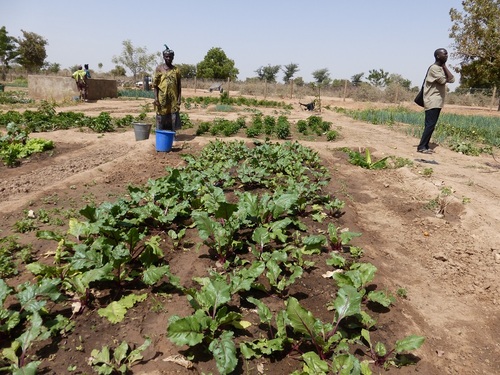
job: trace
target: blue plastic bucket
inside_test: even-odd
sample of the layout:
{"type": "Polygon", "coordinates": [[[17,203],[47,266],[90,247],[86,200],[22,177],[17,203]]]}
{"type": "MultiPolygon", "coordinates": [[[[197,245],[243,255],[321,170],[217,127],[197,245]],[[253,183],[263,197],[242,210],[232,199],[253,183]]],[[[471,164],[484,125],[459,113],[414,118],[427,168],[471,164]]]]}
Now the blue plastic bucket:
{"type": "Polygon", "coordinates": [[[172,131],[162,130],[156,130],[156,151],[164,152],[168,152],[171,151],[173,143],[174,137],[176,133],[172,131]]]}

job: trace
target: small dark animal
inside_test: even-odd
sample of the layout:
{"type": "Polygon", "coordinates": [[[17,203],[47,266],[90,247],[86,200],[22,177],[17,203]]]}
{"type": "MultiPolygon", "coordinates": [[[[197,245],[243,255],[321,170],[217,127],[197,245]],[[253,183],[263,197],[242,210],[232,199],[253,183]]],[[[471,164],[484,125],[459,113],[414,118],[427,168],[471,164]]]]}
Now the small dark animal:
{"type": "Polygon", "coordinates": [[[304,109],[308,111],[313,111],[315,107],[315,103],[313,100],[313,102],[306,104],[301,103],[299,102],[300,105],[305,107],[304,109]]]}

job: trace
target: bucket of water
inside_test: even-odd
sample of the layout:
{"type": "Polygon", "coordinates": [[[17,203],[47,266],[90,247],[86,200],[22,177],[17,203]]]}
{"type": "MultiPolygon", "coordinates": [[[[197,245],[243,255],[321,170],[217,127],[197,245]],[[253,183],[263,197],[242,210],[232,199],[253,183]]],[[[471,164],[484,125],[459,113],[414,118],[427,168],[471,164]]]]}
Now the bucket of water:
{"type": "Polygon", "coordinates": [[[164,152],[168,152],[171,151],[174,139],[174,137],[176,133],[172,131],[164,130],[156,130],[156,151],[164,152]]]}
{"type": "Polygon", "coordinates": [[[133,123],[135,136],[136,141],[139,141],[149,139],[150,132],[151,128],[151,124],[141,123],[133,123]]]}

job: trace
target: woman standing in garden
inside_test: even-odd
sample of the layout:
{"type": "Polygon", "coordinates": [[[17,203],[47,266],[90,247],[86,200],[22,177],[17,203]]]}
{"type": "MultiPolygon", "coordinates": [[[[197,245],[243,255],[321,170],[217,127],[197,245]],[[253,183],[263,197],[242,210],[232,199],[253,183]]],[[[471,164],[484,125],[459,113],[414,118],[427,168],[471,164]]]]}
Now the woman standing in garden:
{"type": "Polygon", "coordinates": [[[163,130],[178,131],[181,127],[181,122],[179,112],[181,100],[181,79],[180,70],[172,64],[174,57],[174,51],[170,49],[165,45],[166,48],[163,52],[164,65],[163,63],[156,68],[153,80],[153,86],[155,98],[154,104],[156,109],[156,129],[163,130]]]}

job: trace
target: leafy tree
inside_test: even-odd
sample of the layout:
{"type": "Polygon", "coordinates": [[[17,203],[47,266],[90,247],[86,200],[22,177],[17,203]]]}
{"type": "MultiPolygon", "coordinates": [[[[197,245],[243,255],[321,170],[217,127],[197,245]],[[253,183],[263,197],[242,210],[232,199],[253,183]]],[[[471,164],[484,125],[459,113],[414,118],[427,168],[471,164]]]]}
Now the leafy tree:
{"type": "Polygon", "coordinates": [[[280,65],[274,65],[276,66],[267,65],[269,66],[262,67],[262,66],[258,68],[255,72],[257,73],[258,77],[260,80],[264,80],[268,82],[276,82],[276,76],[279,71],[281,67],[280,65]]]}
{"type": "Polygon", "coordinates": [[[192,78],[196,77],[196,65],[190,64],[176,64],[181,73],[181,77],[184,78],[192,78]]]}
{"type": "Polygon", "coordinates": [[[331,87],[336,89],[344,87],[345,83],[345,80],[341,79],[333,79],[331,82],[331,87]]]}
{"type": "Polygon", "coordinates": [[[369,74],[367,78],[368,80],[373,86],[378,87],[382,87],[386,86],[389,82],[388,80],[389,74],[390,73],[386,72],[382,69],[376,70],[378,69],[373,69],[369,71],[369,74]]]}
{"type": "Polygon", "coordinates": [[[312,75],[318,85],[328,85],[330,82],[330,77],[328,68],[324,68],[312,72],[312,75]]]}
{"type": "MultiPolygon", "coordinates": [[[[130,40],[126,40],[122,42],[123,46],[123,50],[120,56],[115,56],[111,59],[114,64],[120,64],[129,69],[136,80],[137,76],[148,72],[154,69],[155,62],[157,58],[158,54],[147,54],[147,47],[134,47],[130,40]]],[[[118,65],[114,68],[118,68],[118,65]]],[[[120,73],[115,75],[121,75],[120,73]]]]}
{"type": "Polygon", "coordinates": [[[295,74],[299,71],[298,66],[298,64],[292,63],[289,64],[284,66],[284,67],[282,70],[284,74],[283,81],[287,84],[289,83],[290,79],[292,79],[295,74]]]}
{"type": "Polygon", "coordinates": [[[98,63],[98,67],[100,71],[101,70],[103,66],[103,63],[99,62],[101,63],[98,63]]]}
{"type": "Polygon", "coordinates": [[[352,85],[357,87],[358,86],[361,84],[364,74],[363,72],[361,73],[354,74],[351,78],[351,81],[352,85]]]}
{"type": "Polygon", "coordinates": [[[387,79],[387,84],[393,84],[393,83],[397,84],[406,89],[410,90],[411,82],[410,80],[406,79],[400,75],[398,74],[390,74],[387,79]]]}
{"type": "Polygon", "coordinates": [[[9,36],[4,25],[0,30],[0,59],[1,77],[2,81],[6,79],[6,75],[10,67],[9,62],[14,60],[18,54],[15,41],[15,38],[9,36]]]}
{"type": "Polygon", "coordinates": [[[17,38],[16,41],[19,46],[18,51],[19,55],[16,61],[30,73],[39,71],[44,65],[47,55],[45,46],[48,44],[47,40],[41,36],[33,32],[29,32],[22,30],[23,37],[17,38]]]}
{"type": "Polygon", "coordinates": [[[58,74],[61,69],[60,64],[58,63],[51,63],[47,62],[44,66],[43,69],[45,72],[49,73],[58,74]]]}
{"type": "MultiPolygon", "coordinates": [[[[454,41],[453,47],[456,51],[452,54],[462,60],[458,69],[461,75],[461,85],[468,87],[480,87],[491,88],[500,86],[500,0],[462,0],[463,13],[454,8],[450,9],[450,17],[453,24],[449,35],[454,41]]],[[[498,108],[500,111],[500,102],[498,108]]]]}
{"type": "Polygon", "coordinates": [[[114,76],[126,76],[126,72],[125,68],[119,65],[116,65],[115,68],[110,71],[110,74],[114,76]]]}
{"type": "Polygon", "coordinates": [[[235,66],[234,60],[229,59],[221,48],[217,47],[212,47],[207,53],[202,61],[197,64],[197,75],[199,78],[212,79],[225,79],[229,78],[235,80],[240,71],[235,66]]]}
{"type": "Polygon", "coordinates": [[[294,79],[294,84],[299,87],[305,86],[304,85],[305,83],[303,78],[302,77],[298,77],[294,79]]]}

